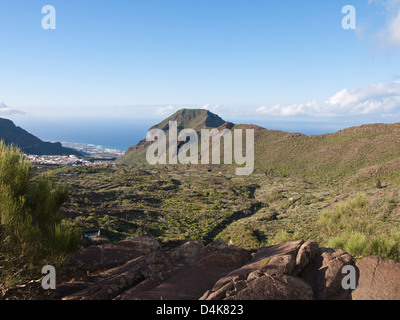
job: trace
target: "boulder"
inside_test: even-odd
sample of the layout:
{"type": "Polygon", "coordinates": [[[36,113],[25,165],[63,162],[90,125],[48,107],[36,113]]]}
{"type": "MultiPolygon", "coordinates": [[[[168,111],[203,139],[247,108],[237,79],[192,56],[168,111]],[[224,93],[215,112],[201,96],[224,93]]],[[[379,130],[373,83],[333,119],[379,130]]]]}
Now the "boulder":
{"type": "Polygon", "coordinates": [[[269,258],[273,256],[284,255],[292,254],[296,256],[301,246],[302,246],[304,242],[303,240],[299,240],[297,241],[293,241],[266,247],[260,248],[256,253],[253,258],[253,262],[257,262],[269,258]]]}
{"type": "Polygon", "coordinates": [[[295,275],[300,275],[309,264],[313,261],[315,256],[317,253],[319,248],[318,244],[314,241],[306,241],[300,248],[297,254],[296,261],[296,266],[294,272],[295,275]]]}
{"type": "Polygon", "coordinates": [[[204,248],[204,244],[198,240],[190,240],[179,246],[169,250],[165,251],[164,253],[167,259],[176,263],[191,264],[195,262],[196,258],[204,248]]]}
{"type": "Polygon", "coordinates": [[[347,275],[342,273],[343,267],[347,265],[355,265],[352,256],[340,249],[324,248],[320,248],[317,253],[314,259],[302,276],[302,278],[310,284],[314,291],[315,298],[318,300],[351,300],[351,290],[345,290],[342,286],[342,280],[347,275]]]}
{"type": "Polygon", "coordinates": [[[125,291],[121,294],[112,300],[136,300],[138,295],[145,292],[152,290],[162,283],[166,278],[167,280],[170,276],[179,271],[180,267],[170,269],[155,275],[141,282],[137,285],[125,291]]]}
{"type": "Polygon", "coordinates": [[[248,283],[246,287],[235,294],[229,296],[226,300],[314,300],[313,290],[309,284],[300,278],[280,274],[272,276],[266,275],[258,278],[248,283]]]}
{"type": "Polygon", "coordinates": [[[155,252],[132,260],[121,266],[116,268],[109,272],[105,278],[91,285],[83,290],[63,298],[63,300],[110,300],[138,284],[142,281],[163,271],[166,261],[162,254],[159,252],[155,252]]]}
{"type": "Polygon", "coordinates": [[[205,247],[199,254],[196,258],[196,264],[200,266],[207,267],[240,267],[250,260],[252,256],[250,252],[244,249],[233,246],[228,245],[221,239],[217,239],[205,247]]]}
{"type": "Polygon", "coordinates": [[[161,249],[160,243],[151,234],[134,238],[129,238],[119,242],[85,248],[72,255],[69,261],[63,270],[59,278],[65,281],[69,278],[69,279],[90,273],[102,271],[122,265],[127,262],[138,257],[142,256],[161,249]]]}
{"type": "Polygon", "coordinates": [[[252,272],[248,275],[247,280],[249,282],[262,276],[264,276],[264,273],[259,270],[256,270],[252,272]]]}
{"type": "Polygon", "coordinates": [[[294,255],[288,254],[286,255],[280,255],[272,257],[265,266],[262,267],[258,270],[262,273],[267,274],[271,276],[273,275],[282,274],[291,275],[296,266],[296,260],[294,255]]]}
{"type": "Polygon", "coordinates": [[[234,285],[233,281],[230,281],[223,286],[217,290],[210,293],[208,295],[204,300],[223,300],[226,296],[228,291],[234,289],[234,285]]]}
{"type": "MultiPolygon", "coordinates": [[[[185,300],[197,300],[204,296],[204,293],[211,289],[213,285],[220,277],[229,272],[226,268],[214,267],[182,266],[168,278],[164,278],[158,285],[148,290],[131,294],[123,294],[123,300],[162,300],[166,301],[185,300]]],[[[135,291],[136,287],[143,287],[139,284],[131,291],[135,291]]]]}
{"type": "Polygon", "coordinates": [[[218,281],[214,286],[213,291],[217,291],[226,284],[238,276],[244,276],[246,279],[253,271],[261,271],[262,268],[266,267],[266,272],[268,268],[270,273],[276,274],[280,272],[285,272],[290,273],[293,267],[293,260],[304,241],[299,240],[271,246],[260,248],[249,262],[240,268],[233,271],[218,281]],[[280,256],[293,256],[284,258],[277,258],[280,256]],[[279,261],[284,264],[283,265],[279,265],[279,261]],[[271,265],[267,266],[272,259],[271,265]]]}
{"type": "MultiPolygon", "coordinates": [[[[107,271],[102,279],[82,290],[69,296],[63,298],[63,300],[111,300],[134,287],[147,279],[152,279],[142,285],[142,287],[149,288],[158,281],[162,281],[168,274],[171,275],[173,269],[185,264],[193,262],[195,258],[204,246],[200,241],[189,241],[180,246],[166,251],[156,251],[129,261],[123,265],[107,271]]],[[[137,293],[133,292],[126,294],[132,296],[137,293]]],[[[136,290],[143,291],[141,288],[136,290]]]]}
{"type": "Polygon", "coordinates": [[[400,264],[394,261],[375,257],[368,257],[357,261],[356,266],[359,272],[359,276],[357,288],[352,293],[352,300],[400,300],[400,264]]]}

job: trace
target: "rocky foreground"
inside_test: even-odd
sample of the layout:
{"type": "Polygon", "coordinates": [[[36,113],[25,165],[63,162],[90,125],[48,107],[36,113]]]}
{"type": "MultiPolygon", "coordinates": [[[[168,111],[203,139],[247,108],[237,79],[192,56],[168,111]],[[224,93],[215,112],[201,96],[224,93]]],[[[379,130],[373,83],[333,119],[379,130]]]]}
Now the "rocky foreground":
{"type": "Polygon", "coordinates": [[[142,236],[111,244],[89,247],[81,250],[72,257],[62,273],[57,275],[57,287],[46,299],[65,300],[217,300],[386,300],[400,300],[400,264],[390,260],[386,260],[376,257],[368,257],[355,262],[351,255],[339,249],[323,248],[313,241],[297,241],[261,248],[253,256],[247,250],[228,245],[221,238],[205,246],[199,241],[189,241],[173,248],[162,248],[159,242],[152,236],[142,236]],[[342,286],[342,279],[347,275],[341,272],[346,265],[354,266],[357,274],[357,289],[344,290],[342,286]]]}

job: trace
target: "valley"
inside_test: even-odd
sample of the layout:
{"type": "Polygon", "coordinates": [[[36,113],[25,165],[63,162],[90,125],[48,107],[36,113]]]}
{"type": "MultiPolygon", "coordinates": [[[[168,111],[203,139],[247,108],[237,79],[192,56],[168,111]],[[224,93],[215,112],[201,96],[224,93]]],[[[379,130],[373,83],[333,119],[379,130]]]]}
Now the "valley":
{"type": "Polygon", "coordinates": [[[70,168],[66,167],[47,172],[55,184],[68,184],[70,191],[70,198],[61,210],[69,224],[81,230],[101,230],[102,236],[94,242],[120,241],[128,237],[152,234],[164,245],[187,240],[201,240],[206,244],[220,237],[228,243],[253,251],[263,246],[276,244],[291,240],[304,239],[312,239],[322,244],[328,245],[332,235],[322,232],[321,216],[324,211],[331,212],[362,193],[373,218],[369,222],[376,232],[389,235],[391,231],[400,229],[400,213],[398,189],[395,180],[390,181],[382,180],[383,187],[377,188],[374,178],[367,182],[347,184],[337,181],[314,182],[308,181],[301,177],[288,176],[284,177],[269,177],[260,173],[245,177],[237,176],[228,169],[196,166],[159,166],[161,167],[125,168],[70,168]]]}

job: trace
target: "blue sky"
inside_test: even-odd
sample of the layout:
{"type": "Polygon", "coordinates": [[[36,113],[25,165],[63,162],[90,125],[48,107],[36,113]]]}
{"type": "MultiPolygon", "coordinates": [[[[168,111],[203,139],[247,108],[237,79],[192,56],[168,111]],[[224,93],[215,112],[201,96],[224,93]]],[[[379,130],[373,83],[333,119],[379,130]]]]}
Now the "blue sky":
{"type": "Polygon", "coordinates": [[[360,122],[400,122],[400,0],[337,0],[333,1],[295,0],[270,1],[266,0],[115,0],[111,1],[89,0],[0,0],[0,116],[27,123],[30,119],[133,119],[162,119],[180,108],[208,108],[228,120],[251,119],[277,123],[324,122],[326,126],[334,128],[360,122]],[[356,7],[357,30],[343,30],[342,25],[342,8],[345,4],[356,7]],[[56,30],[43,30],[41,23],[44,16],[41,12],[43,5],[53,5],[56,10],[56,30]]]}

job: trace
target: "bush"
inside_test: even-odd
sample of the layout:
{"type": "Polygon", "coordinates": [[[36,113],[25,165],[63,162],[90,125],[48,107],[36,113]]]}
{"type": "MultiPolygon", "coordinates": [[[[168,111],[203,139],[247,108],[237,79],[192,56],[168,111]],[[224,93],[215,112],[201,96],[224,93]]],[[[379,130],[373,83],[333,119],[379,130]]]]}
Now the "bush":
{"type": "Polygon", "coordinates": [[[45,175],[35,176],[31,166],[24,157],[19,149],[13,146],[8,146],[0,140],[0,266],[3,272],[2,278],[7,278],[11,274],[15,277],[32,276],[28,273],[30,269],[39,269],[35,272],[40,272],[42,266],[49,264],[57,265],[61,261],[70,253],[78,249],[80,244],[80,235],[66,226],[63,222],[58,210],[68,197],[68,191],[66,187],[53,187],[45,175]]]}
{"type": "Polygon", "coordinates": [[[231,225],[221,232],[216,238],[221,238],[227,243],[232,242],[234,246],[246,249],[250,251],[255,251],[261,247],[260,235],[259,235],[258,231],[244,225],[231,225]]]}
{"type": "Polygon", "coordinates": [[[400,261],[400,231],[396,230],[392,230],[389,236],[381,235],[376,235],[371,238],[368,249],[370,255],[374,255],[382,257],[387,257],[392,259],[396,261],[400,261]]]}
{"type": "Polygon", "coordinates": [[[353,231],[366,231],[371,227],[367,220],[373,217],[367,205],[365,197],[361,195],[357,195],[356,197],[339,206],[333,211],[322,211],[319,221],[323,231],[328,235],[332,235],[334,236],[346,231],[350,232],[353,231]]]}
{"type": "Polygon", "coordinates": [[[270,245],[274,245],[292,241],[301,240],[301,237],[295,232],[289,232],[285,230],[281,230],[277,232],[274,237],[269,243],[270,245]]]}
{"type": "Polygon", "coordinates": [[[321,236],[328,247],[332,247],[339,248],[353,255],[356,260],[367,256],[377,256],[384,258],[392,259],[396,261],[400,261],[400,233],[393,225],[388,231],[384,231],[381,221],[373,208],[370,207],[364,196],[358,195],[344,204],[339,206],[334,211],[322,211],[319,221],[319,225],[321,228],[321,236]]]}

